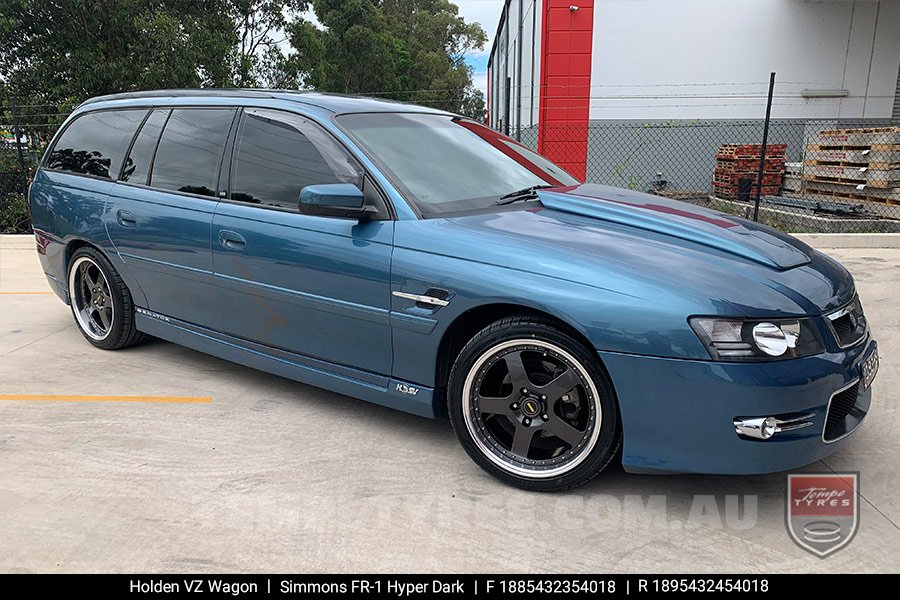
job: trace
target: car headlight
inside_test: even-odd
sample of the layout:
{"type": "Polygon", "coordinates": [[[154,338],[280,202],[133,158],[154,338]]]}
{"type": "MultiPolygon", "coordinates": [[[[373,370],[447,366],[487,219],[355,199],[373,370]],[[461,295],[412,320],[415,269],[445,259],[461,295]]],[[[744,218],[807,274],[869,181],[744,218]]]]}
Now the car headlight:
{"type": "Polygon", "coordinates": [[[690,325],[705,345],[713,360],[730,361],[754,361],[795,358],[817,354],[825,350],[821,336],[808,318],[780,319],[727,319],[707,317],[694,317],[689,320],[690,325]]]}

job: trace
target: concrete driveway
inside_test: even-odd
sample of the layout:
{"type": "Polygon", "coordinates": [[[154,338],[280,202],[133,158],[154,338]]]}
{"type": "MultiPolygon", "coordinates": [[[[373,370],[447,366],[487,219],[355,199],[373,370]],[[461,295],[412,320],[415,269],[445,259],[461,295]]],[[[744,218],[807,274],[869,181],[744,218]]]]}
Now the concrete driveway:
{"type": "Polygon", "coordinates": [[[93,349],[77,331],[68,308],[49,292],[31,244],[27,249],[0,248],[0,395],[25,395],[0,403],[0,571],[178,571],[379,572],[440,571],[547,572],[687,571],[768,572],[897,571],[900,567],[900,469],[898,431],[900,427],[900,303],[900,250],[852,249],[828,251],[853,271],[883,357],[870,416],[845,449],[808,469],[814,471],[860,471],[862,496],[859,533],[849,546],[822,561],[793,544],[784,525],[785,474],[749,477],[695,476],[634,476],[614,467],[576,492],[558,495],[529,494],[503,485],[478,470],[458,445],[446,421],[425,420],[275,377],[160,341],[116,353],[93,349]]]}

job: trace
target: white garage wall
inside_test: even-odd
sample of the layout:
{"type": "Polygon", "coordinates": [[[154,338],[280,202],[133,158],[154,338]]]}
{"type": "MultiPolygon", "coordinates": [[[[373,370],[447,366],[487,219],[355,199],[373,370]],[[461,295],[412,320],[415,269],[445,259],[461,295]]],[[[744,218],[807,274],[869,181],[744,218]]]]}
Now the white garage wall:
{"type": "Polygon", "coordinates": [[[492,126],[501,128],[501,122],[505,118],[506,102],[505,82],[507,75],[511,81],[509,105],[509,130],[512,134],[520,126],[524,128],[536,125],[538,119],[540,75],[541,0],[522,0],[522,68],[521,81],[518,81],[518,40],[519,4],[518,0],[507,0],[504,18],[498,30],[490,66],[490,108],[492,126]],[[516,111],[518,94],[521,94],[521,113],[517,116],[516,111]]]}
{"type": "Polygon", "coordinates": [[[883,118],[892,116],[900,58],[900,0],[600,0],[595,3],[591,119],[714,119],[757,118],[763,116],[769,71],[778,72],[773,118],[883,118]],[[804,99],[800,93],[806,89],[829,90],[848,89],[848,98],[804,99]]]}

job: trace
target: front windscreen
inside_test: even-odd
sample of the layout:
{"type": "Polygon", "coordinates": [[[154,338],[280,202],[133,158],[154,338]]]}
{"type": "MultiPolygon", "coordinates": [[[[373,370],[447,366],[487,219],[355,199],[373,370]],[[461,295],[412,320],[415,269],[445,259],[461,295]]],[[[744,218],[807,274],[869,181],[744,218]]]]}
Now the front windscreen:
{"type": "Polygon", "coordinates": [[[509,138],[473,121],[447,115],[403,113],[359,113],[340,116],[336,120],[426,218],[486,208],[496,204],[507,194],[533,186],[560,185],[576,185],[580,183],[559,167],[509,138]]]}

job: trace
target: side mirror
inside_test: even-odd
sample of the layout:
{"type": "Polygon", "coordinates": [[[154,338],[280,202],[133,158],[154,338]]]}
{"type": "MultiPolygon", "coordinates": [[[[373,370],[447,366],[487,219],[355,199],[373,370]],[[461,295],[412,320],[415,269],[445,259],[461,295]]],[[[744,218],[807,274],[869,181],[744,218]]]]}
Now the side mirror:
{"type": "Polygon", "coordinates": [[[355,185],[344,183],[337,183],[333,184],[317,184],[304,187],[300,192],[299,207],[299,212],[303,214],[336,217],[364,219],[373,215],[377,212],[375,207],[365,205],[364,193],[355,185]]]}

